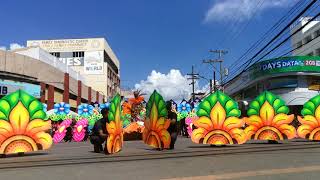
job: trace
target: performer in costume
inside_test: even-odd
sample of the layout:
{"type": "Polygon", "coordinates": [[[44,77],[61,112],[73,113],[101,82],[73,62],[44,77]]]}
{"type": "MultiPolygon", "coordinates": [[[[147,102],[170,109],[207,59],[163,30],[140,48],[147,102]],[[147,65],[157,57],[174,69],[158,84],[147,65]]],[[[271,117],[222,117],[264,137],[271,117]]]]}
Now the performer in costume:
{"type": "Polygon", "coordinates": [[[103,115],[103,118],[96,122],[92,130],[92,134],[90,138],[91,143],[94,145],[94,152],[99,153],[103,151],[103,144],[107,138],[108,134],[107,133],[106,123],[108,122],[108,109],[105,108],[101,110],[101,114],[103,115]]]}
{"type": "Polygon", "coordinates": [[[173,105],[171,101],[167,101],[166,103],[166,107],[168,112],[168,118],[170,121],[170,125],[168,129],[167,130],[170,134],[171,140],[170,145],[170,149],[174,149],[174,145],[177,139],[178,133],[177,115],[175,112],[174,113],[172,107],[173,105]]]}

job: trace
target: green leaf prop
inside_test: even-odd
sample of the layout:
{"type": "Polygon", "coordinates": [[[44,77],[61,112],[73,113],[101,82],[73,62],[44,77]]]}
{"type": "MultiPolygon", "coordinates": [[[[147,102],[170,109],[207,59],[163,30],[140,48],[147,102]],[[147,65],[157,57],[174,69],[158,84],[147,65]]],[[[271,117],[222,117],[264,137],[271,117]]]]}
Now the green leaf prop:
{"type": "Polygon", "coordinates": [[[168,115],[168,113],[166,107],[165,102],[162,96],[155,90],[150,97],[148,103],[147,102],[146,113],[147,117],[149,117],[152,109],[153,104],[155,104],[157,108],[159,117],[167,117],[168,115]]]}
{"type": "Polygon", "coordinates": [[[204,116],[211,118],[210,117],[211,110],[215,105],[218,102],[225,108],[227,117],[234,116],[234,117],[238,117],[241,115],[241,111],[239,110],[238,105],[235,101],[221,91],[216,91],[216,92],[210,95],[206,98],[199,104],[197,114],[199,117],[204,116]]]}
{"type": "Polygon", "coordinates": [[[119,94],[117,94],[113,99],[110,104],[110,107],[108,117],[109,122],[114,121],[115,119],[116,112],[117,108],[120,108],[119,110],[120,110],[119,112],[121,112],[121,106],[120,103],[121,103],[121,99],[119,94]]]}
{"type": "Polygon", "coordinates": [[[315,112],[317,108],[320,104],[320,94],[312,98],[304,104],[303,108],[301,112],[302,115],[304,116],[308,115],[315,116],[315,112]]]}
{"type": "Polygon", "coordinates": [[[39,119],[46,119],[46,114],[43,110],[43,106],[41,102],[40,102],[35,98],[24,91],[23,90],[19,90],[17,91],[12,93],[4,97],[0,100],[0,119],[8,121],[9,117],[9,114],[14,107],[19,103],[19,101],[25,106],[28,111],[30,116],[30,120],[39,119]]]}
{"type": "Polygon", "coordinates": [[[250,103],[249,108],[247,112],[248,116],[255,115],[259,115],[262,105],[267,101],[274,109],[276,114],[282,113],[287,114],[289,113],[289,109],[286,105],[284,101],[278,96],[273,94],[273,93],[266,91],[261,94],[254,100],[250,103]]]}

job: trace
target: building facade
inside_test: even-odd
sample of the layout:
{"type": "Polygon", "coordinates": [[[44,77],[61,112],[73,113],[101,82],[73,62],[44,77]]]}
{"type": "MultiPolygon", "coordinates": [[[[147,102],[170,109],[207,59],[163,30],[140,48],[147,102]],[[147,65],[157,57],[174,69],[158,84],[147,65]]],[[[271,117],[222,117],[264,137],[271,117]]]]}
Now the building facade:
{"type": "Polygon", "coordinates": [[[248,104],[250,102],[261,93],[266,90],[282,97],[291,110],[291,112],[299,114],[302,108],[303,104],[311,98],[320,93],[320,56],[293,56],[291,57],[285,57],[267,60],[258,63],[253,65],[247,70],[228,82],[224,88],[225,92],[237,100],[242,108],[244,115],[248,104]]]}
{"type": "Polygon", "coordinates": [[[19,89],[23,90],[37,98],[42,102],[48,104],[48,109],[52,109],[55,103],[64,102],[69,103],[74,111],[80,103],[92,103],[97,102],[101,103],[104,102],[103,95],[91,87],[86,85],[82,76],[74,71],[70,70],[66,65],[56,60],[56,58],[38,47],[26,48],[14,51],[4,51],[0,50],[0,98],[19,89]]]}
{"type": "MultiPolygon", "coordinates": [[[[296,56],[306,56],[304,55],[311,56],[320,56],[320,20],[316,20],[311,22],[307,25],[300,31],[292,36],[291,41],[293,50],[293,55],[296,56]]],[[[299,20],[292,28],[291,26],[291,35],[295,32],[300,28],[310,21],[311,17],[304,17],[299,20]]]]}
{"type": "Polygon", "coordinates": [[[86,84],[94,89],[105,97],[105,100],[113,96],[117,93],[120,93],[120,63],[118,59],[107,42],[104,38],[91,38],[87,39],[67,39],[45,40],[31,40],[27,41],[27,47],[40,47],[54,56],[61,62],[67,65],[69,68],[78,73],[83,77],[86,84]]]}

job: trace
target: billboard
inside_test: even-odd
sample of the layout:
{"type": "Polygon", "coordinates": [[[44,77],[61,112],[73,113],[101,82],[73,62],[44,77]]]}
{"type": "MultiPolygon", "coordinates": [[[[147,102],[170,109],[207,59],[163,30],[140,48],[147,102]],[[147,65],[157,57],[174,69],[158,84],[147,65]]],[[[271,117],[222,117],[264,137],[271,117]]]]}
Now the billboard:
{"type": "Polygon", "coordinates": [[[30,83],[17,82],[5,80],[6,81],[0,80],[0,95],[6,96],[4,95],[6,95],[14,92],[20,89],[24,90],[25,91],[29,94],[37,98],[40,98],[40,89],[41,89],[39,85],[30,84],[30,83]]]}
{"type": "Polygon", "coordinates": [[[291,57],[286,57],[268,60],[260,62],[252,66],[253,67],[249,70],[251,75],[250,75],[252,79],[254,79],[261,76],[269,75],[282,73],[297,72],[313,72],[320,73],[320,57],[318,56],[293,56],[291,57]]]}
{"type": "Polygon", "coordinates": [[[65,52],[86,51],[95,51],[104,50],[105,46],[105,42],[104,38],[93,38],[91,39],[68,39],[48,40],[33,40],[27,41],[27,47],[32,46],[38,46],[45,50],[49,52],[65,52]]]}
{"type": "Polygon", "coordinates": [[[93,51],[91,52],[85,52],[84,59],[84,73],[87,74],[97,75],[104,74],[104,60],[103,51],[93,51]]]}

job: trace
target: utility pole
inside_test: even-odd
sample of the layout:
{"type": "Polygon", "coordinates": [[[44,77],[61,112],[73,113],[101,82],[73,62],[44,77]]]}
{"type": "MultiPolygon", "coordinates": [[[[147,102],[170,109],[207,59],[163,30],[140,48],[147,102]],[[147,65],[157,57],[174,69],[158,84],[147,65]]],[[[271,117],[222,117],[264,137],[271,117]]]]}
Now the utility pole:
{"type": "Polygon", "coordinates": [[[190,74],[186,74],[191,77],[188,78],[188,80],[192,80],[191,84],[189,85],[192,85],[192,98],[194,102],[195,100],[195,80],[199,79],[199,74],[194,72],[194,66],[192,66],[192,73],[190,74]]]}
{"type": "MultiPolygon", "coordinates": [[[[220,77],[220,85],[222,85],[223,77],[223,69],[222,65],[223,61],[222,56],[228,53],[228,51],[226,50],[211,50],[208,52],[217,53],[218,53],[218,59],[203,60],[203,63],[212,64],[215,69],[214,63],[219,63],[220,65],[219,71],[220,77]]],[[[216,84],[215,79],[215,71],[213,72],[214,74],[214,89],[216,89],[215,82],[216,84]]]]}

